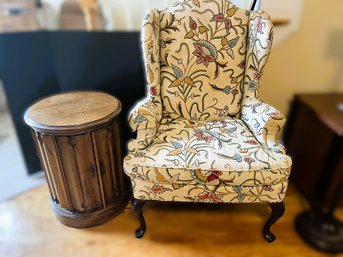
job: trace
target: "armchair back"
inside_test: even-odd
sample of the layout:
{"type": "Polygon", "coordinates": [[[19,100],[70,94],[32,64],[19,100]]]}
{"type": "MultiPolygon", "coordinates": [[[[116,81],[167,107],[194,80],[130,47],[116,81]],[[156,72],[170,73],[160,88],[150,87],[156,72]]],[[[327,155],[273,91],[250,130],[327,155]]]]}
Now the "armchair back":
{"type": "Polygon", "coordinates": [[[251,12],[239,8],[226,0],[183,0],[162,11],[153,10],[147,15],[143,28],[143,49],[150,95],[160,104],[163,118],[174,119],[182,117],[189,120],[202,121],[208,121],[229,118],[240,118],[243,99],[246,91],[246,97],[256,97],[262,72],[269,55],[272,38],[272,25],[267,14],[261,12],[251,12]]]}

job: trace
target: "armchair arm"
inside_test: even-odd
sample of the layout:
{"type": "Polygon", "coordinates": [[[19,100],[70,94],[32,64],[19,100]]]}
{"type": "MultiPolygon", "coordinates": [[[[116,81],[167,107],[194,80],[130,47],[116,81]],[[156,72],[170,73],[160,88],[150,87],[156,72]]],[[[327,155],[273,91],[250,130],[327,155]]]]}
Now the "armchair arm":
{"type": "Polygon", "coordinates": [[[148,97],[144,99],[137,104],[135,106],[131,111],[129,115],[129,124],[133,131],[137,133],[137,139],[132,141],[129,145],[129,150],[131,151],[135,149],[143,149],[150,145],[153,139],[157,132],[162,116],[162,105],[158,98],[148,96],[148,97]]]}
{"type": "Polygon", "coordinates": [[[162,117],[162,107],[161,103],[156,99],[158,98],[151,97],[147,97],[142,100],[136,104],[134,108],[131,111],[129,115],[129,124],[131,128],[134,132],[137,131],[145,130],[150,129],[156,129],[162,117]]]}
{"type": "Polygon", "coordinates": [[[256,98],[245,98],[242,107],[241,118],[249,128],[253,134],[259,142],[267,147],[272,149],[277,152],[285,153],[285,149],[282,145],[277,142],[277,137],[281,131],[286,121],[285,117],[277,110],[273,107],[267,104],[256,98]]]}

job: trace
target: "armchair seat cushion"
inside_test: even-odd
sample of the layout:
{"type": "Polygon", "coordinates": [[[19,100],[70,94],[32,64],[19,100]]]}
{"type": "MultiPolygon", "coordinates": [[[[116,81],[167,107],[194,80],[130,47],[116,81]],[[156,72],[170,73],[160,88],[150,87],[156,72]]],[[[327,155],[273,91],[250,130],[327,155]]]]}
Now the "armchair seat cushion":
{"type": "Polygon", "coordinates": [[[124,162],[125,172],[133,179],[153,183],[173,185],[178,185],[237,186],[245,187],[254,186],[262,187],[285,184],[290,174],[291,159],[281,151],[271,149],[257,141],[249,129],[241,119],[229,119],[207,122],[193,122],[181,118],[172,121],[164,122],[163,120],[151,145],[145,149],[132,152],[127,156],[124,162]]]}

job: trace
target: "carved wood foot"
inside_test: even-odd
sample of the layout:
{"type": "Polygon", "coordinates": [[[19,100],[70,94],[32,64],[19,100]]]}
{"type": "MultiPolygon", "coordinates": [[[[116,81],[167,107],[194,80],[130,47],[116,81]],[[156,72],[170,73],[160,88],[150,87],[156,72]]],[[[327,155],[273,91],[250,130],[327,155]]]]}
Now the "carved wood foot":
{"type": "Polygon", "coordinates": [[[138,199],[132,198],[132,208],[135,216],[138,220],[140,223],[140,227],[135,231],[135,235],[137,239],[139,239],[143,237],[146,230],[146,223],[143,215],[143,211],[142,210],[147,201],[138,199]]]}
{"type": "Polygon", "coordinates": [[[272,212],[272,213],[269,219],[265,225],[263,230],[263,234],[266,241],[270,243],[274,242],[276,238],[276,237],[270,230],[271,226],[279,220],[283,215],[285,211],[285,206],[283,202],[279,202],[281,203],[269,203],[270,208],[271,206],[272,212]]]}

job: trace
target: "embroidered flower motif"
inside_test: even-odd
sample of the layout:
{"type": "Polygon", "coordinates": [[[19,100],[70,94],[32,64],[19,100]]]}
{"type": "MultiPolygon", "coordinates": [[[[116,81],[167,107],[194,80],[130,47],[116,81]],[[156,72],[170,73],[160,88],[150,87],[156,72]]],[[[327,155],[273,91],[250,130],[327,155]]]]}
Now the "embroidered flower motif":
{"type": "Polygon", "coordinates": [[[255,160],[254,159],[249,157],[245,157],[243,160],[247,163],[248,163],[249,167],[249,171],[251,168],[251,163],[255,162],[255,160]]]}
{"type": "Polygon", "coordinates": [[[219,123],[223,125],[226,125],[227,123],[227,121],[223,120],[214,120],[213,123],[219,123]]]}
{"type": "Polygon", "coordinates": [[[276,116],[281,115],[281,113],[277,111],[274,112],[268,113],[266,114],[269,116],[276,116]]]}
{"type": "Polygon", "coordinates": [[[258,145],[258,142],[255,140],[246,140],[248,141],[244,141],[244,143],[254,145],[258,145]]]}
{"type": "Polygon", "coordinates": [[[218,53],[216,47],[212,44],[209,42],[205,40],[200,40],[196,43],[194,43],[195,49],[196,49],[193,53],[197,58],[197,64],[199,64],[203,63],[205,66],[207,68],[210,62],[215,62],[215,61],[218,57],[218,53]]]}
{"type": "Polygon", "coordinates": [[[245,60],[244,60],[240,62],[237,66],[242,69],[244,69],[246,64],[245,60]]]}
{"type": "Polygon", "coordinates": [[[215,171],[211,171],[211,175],[208,176],[207,179],[208,182],[211,182],[219,179],[219,178],[223,173],[220,171],[219,171],[213,170],[215,171]]]}
{"type": "Polygon", "coordinates": [[[256,25],[257,29],[257,32],[261,34],[263,34],[262,21],[261,17],[259,15],[257,18],[257,27],[256,25]]]}
{"type": "Polygon", "coordinates": [[[154,96],[156,96],[157,92],[157,90],[156,86],[151,86],[150,89],[150,94],[154,96]]]}
{"type": "Polygon", "coordinates": [[[240,92],[236,89],[233,89],[231,92],[234,96],[238,94],[240,92]]]}
{"type": "Polygon", "coordinates": [[[222,197],[223,199],[223,195],[217,195],[211,192],[207,192],[205,191],[201,193],[194,199],[197,202],[203,202],[214,203],[218,203],[223,202],[222,197]]]}
{"type": "Polygon", "coordinates": [[[225,19],[225,27],[227,32],[229,32],[229,31],[232,27],[232,23],[230,19],[225,19]]]}
{"type": "Polygon", "coordinates": [[[260,72],[255,72],[253,75],[255,80],[259,81],[261,78],[262,77],[262,73],[260,72]]]}
{"type": "Polygon", "coordinates": [[[267,191],[271,192],[274,191],[271,186],[272,185],[265,185],[264,187],[263,185],[263,189],[266,191],[267,191]]]}
{"type": "Polygon", "coordinates": [[[250,81],[249,84],[249,90],[252,92],[257,90],[258,88],[258,84],[253,81],[250,81]]]}
{"type": "Polygon", "coordinates": [[[189,17],[189,25],[192,30],[196,30],[197,28],[197,23],[191,18],[193,17],[189,17]]]}
{"type": "Polygon", "coordinates": [[[151,189],[152,192],[156,194],[161,194],[167,191],[172,191],[172,190],[156,184],[155,183],[151,189]]]}
{"type": "Polygon", "coordinates": [[[209,21],[214,22],[212,21],[219,22],[223,22],[225,18],[223,14],[219,13],[221,14],[214,15],[212,19],[209,21]]]}
{"type": "Polygon", "coordinates": [[[226,86],[223,90],[223,92],[227,95],[229,95],[231,92],[231,87],[230,86],[226,86]]]}
{"type": "Polygon", "coordinates": [[[209,143],[217,138],[214,137],[209,135],[210,136],[204,135],[204,133],[200,130],[195,130],[195,134],[197,137],[197,141],[204,141],[208,143],[209,143]]]}

